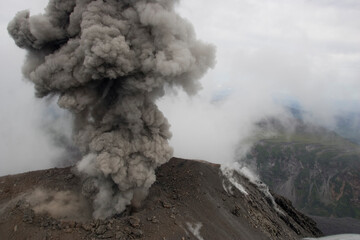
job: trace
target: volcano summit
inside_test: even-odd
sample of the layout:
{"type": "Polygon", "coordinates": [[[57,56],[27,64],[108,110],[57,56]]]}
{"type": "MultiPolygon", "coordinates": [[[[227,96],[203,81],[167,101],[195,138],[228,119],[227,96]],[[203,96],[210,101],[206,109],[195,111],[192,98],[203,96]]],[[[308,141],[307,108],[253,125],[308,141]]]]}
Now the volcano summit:
{"type": "Polygon", "coordinates": [[[209,68],[214,66],[215,53],[214,46],[197,41],[192,25],[173,11],[176,0],[150,0],[146,1],[114,0],[50,0],[44,14],[32,16],[26,11],[19,12],[8,26],[8,30],[18,46],[27,50],[27,58],[23,67],[23,73],[26,78],[35,84],[36,96],[41,97],[51,96],[58,97],[58,105],[70,111],[74,117],[73,140],[84,156],[78,164],[79,171],[87,178],[85,195],[94,199],[94,218],[105,218],[125,210],[127,205],[139,205],[146,196],[149,188],[155,181],[155,169],[169,160],[172,156],[172,149],[168,144],[168,140],[171,136],[167,120],[155,104],[155,100],[164,95],[164,87],[180,87],[190,94],[195,94],[200,87],[198,81],[209,68]]]}

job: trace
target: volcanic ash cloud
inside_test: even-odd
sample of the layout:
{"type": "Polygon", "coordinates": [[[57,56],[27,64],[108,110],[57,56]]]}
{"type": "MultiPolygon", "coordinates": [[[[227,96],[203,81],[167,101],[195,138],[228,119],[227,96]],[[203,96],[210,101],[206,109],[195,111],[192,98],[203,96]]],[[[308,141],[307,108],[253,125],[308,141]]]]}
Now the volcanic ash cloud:
{"type": "Polygon", "coordinates": [[[78,164],[78,168],[88,179],[84,181],[83,192],[94,198],[94,218],[104,218],[123,211],[127,205],[140,203],[155,180],[155,169],[169,160],[172,155],[172,149],[168,144],[168,140],[171,136],[167,120],[155,104],[156,99],[163,95],[165,86],[182,88],[189,94],[195,94],[200,87],[199,80],[208,69],[214,65],[215,53],[214,47],[197,40],[193,29],[190,23],[176,14],[174,10],[175,0],[152,0],[145,1],[121,0],[51,0],[42,15],[30,16],[28,11],[19,12],[8,26],[8,30],[18,46],[27,50],[27,58],[23,67],[23,76],[34,83],[37,97],[58,96],[58,105],[72,112],[74,116],[74,141],[84,156],[78,164]]]}

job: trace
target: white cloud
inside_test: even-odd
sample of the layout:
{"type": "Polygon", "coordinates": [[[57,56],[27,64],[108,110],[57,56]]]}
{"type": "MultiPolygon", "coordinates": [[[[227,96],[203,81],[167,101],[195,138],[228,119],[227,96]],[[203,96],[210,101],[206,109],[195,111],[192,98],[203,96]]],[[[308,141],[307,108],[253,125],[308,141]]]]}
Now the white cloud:
{"type": "Polygon", "coordinates": [[[228,161],[232,156],[234,145],[247,139],[252,133],[252,123],[272,113],[277,116],[281,112],[273,102],[274,97],[284,95],[298,101],[303,108],[311,113],[310,120],[330,127],[333,123],[333,117],[340,109],[357,110],[360,103],[360,17],[360,5],[355,1],[292,1],[276,0],[242,1],[230,0],[225,3],[212,0],[182,0],[178,10],[194,24],[199,37],[206,41],[214,43],[217,47],[217,66],[202,81],[205,87],[200,97],[191,101],[179,98],[173,101],[168,99],[162,100],[160,105],[171,122],[174,135],[172,142],[175,149],[175,154],[180,156],[201,158],[218,162],[228,161]],[[231,87],[233,96],[220,106],[212,106],[208,98],[216,92],[219,85],[223,88],[231,87]]]}
{"type": "MultiPolygon", "coordinates": [[[[48,107],[46,103],[34,97],[33,86],[22,79],[21,71],[21,67],[24,60],[25,52],[17,47],[14,42],[7,33],[7,25],[17,12],[23,9],[29,9],[35,13],[40,13],[46,5],[47,1],[41,0],[24,1],[16,0],[9,2],[2,1],[0,4],[0,50],[1,54],[0,63],[1,78],[0,85],[0,164],[0,176],[7,174],[52,167],[64,153],[64,149],[59,148],[55,145],[54,140],[46,131],[45,127],[49,124],[48,111],[48,107]]],[[[56,122],[51,128],[58,128],[61,122],[56,122]]],[[[62,127],[62,131],[69,131],[69,125],[66,128],[62,127]]]]}

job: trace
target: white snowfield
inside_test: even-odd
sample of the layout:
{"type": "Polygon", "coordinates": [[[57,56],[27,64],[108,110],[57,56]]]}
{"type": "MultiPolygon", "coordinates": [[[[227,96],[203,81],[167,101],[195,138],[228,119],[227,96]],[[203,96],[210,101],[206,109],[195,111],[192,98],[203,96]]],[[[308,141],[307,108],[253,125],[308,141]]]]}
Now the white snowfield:
{"type": "Polygon", "coordinates": [[[303,240],[334,240],[360,240],[360,235],[358,234],[340,234],[342,235],[337,235],[329,236],[318,238],[304,238],[303,240]]]}

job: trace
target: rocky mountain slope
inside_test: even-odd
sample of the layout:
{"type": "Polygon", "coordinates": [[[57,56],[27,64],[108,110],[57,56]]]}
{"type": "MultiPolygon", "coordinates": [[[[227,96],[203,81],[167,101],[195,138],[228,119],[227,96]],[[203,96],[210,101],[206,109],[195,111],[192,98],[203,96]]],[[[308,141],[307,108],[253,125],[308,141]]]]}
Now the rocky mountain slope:
{"type": "Polygon", "coordinates": [[[299,125],[293,132],[289,133],[281,132],[275,137],[259,140],[245,160],[255,168],[264,182],[277,193],[286,197],[292,201],[295,207],[309,214],[321,216],[345,217],[360,218],[360,146],[345,139],[334,133],[321,128],[310,127],[303,125],[299,125]]]}
{"type": "Polygon", "coordinates": [[[294,209],[289,201],[277,195],[271,198],[264,190],[260,191],[258,186],[236,172],[228,171],[226,175],[231,177],[232,184],[222,173],[220,166],[204,162],[173,158],[157,170],[157,181],[151,188],[145,202],[141,205],[130,207],[123,213],[104,220],[93,220],[91,216],[92,208],[90,204],[91,200],[83,197],[81,193],[84,179],[79,178],[72,168],[52,169],[2,177],[0,179],[0,239],[151,239],[247,239],[297,239],[307,236],[319,236],[320,232],[316,227],[314,221],[294,209]],[[235,188],[241,186],[245,189],[235,188]]]}
{"type": "Polygon", "coordinates": [[[345,113],[341,115],[336,118],[336,126],[335,130],[337,133],[345,138],[349,139],[354,142],[358,144],[360,144],[360,113],[358,112],[348,112],[350,113],[345,113]]]}

